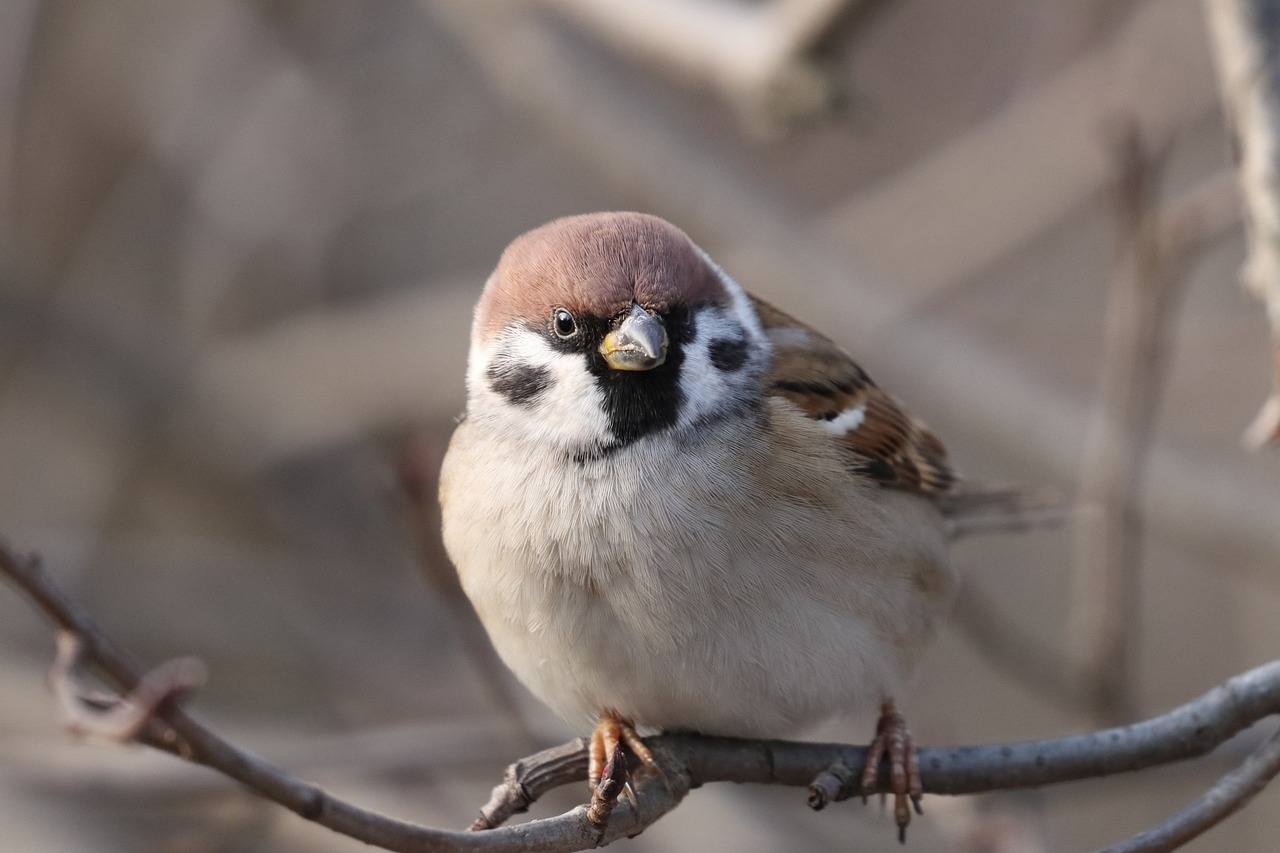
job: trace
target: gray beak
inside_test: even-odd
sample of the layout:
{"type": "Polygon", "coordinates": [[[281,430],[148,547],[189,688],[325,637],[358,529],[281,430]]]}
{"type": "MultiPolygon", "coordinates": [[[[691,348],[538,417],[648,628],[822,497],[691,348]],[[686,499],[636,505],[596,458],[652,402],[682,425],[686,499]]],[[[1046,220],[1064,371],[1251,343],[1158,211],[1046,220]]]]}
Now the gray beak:
{"type": "Polygon", "coordinates": [[[654,368],[665,362],[668,346],[668,337],[664,326],[658,318],[652,316],[637,304],[633,303],[630,314],[622,320],[618,328],[607,334],[599,349],[607,364],[614,370],[640,371],[654,368]]]}

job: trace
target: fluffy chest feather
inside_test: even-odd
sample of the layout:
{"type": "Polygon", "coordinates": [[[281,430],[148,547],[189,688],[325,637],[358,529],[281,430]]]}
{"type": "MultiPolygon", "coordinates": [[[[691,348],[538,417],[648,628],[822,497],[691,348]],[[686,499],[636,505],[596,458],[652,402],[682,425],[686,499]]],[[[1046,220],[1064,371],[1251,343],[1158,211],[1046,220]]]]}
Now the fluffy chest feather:
{"type": "Polygon", "coordinates": [[[814,454],[811,431],[821,430],[787,403],[773,400],[759,417],[784,419],[793,441],[765,440],[776,431],[752,422],[728,422],[700,433],[698,443],[679,447],[670,436],[656,436],[613,456],[584,463],[536,452],[519,440],[502,441],[465,422],[454,437],[442,481],[446,542],[466,589],[503,659],[542,700],[568,718],[591,718],[603,708],[615,708],[646,725],[736,734],[778,734],[881,696],[898,683],[945,605],[951,586],[935,512],[915,496],[886,494],[847,476],[835,451],[814,454]]]}

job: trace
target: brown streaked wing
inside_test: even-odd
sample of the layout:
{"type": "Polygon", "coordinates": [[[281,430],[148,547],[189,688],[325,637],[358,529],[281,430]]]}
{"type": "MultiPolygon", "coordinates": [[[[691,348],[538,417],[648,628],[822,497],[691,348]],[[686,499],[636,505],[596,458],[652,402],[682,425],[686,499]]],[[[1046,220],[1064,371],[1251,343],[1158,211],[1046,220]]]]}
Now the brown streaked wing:
{"type": "Polygon", "coordinates": [[[834,422],[844,413],[863,407],[863,418],[841,433],[831,437],[849,450],[851,470],[887,486],[931,494],[949,493],[957,479],[946,456],[945,448],[929,429],[908,414],[887,392],[880,388],[843,350],[822,334],[754,296],[752,301],[773,347],[774,366],[767,378],[773,393],[794,403],[811,419],[834,422]]]}

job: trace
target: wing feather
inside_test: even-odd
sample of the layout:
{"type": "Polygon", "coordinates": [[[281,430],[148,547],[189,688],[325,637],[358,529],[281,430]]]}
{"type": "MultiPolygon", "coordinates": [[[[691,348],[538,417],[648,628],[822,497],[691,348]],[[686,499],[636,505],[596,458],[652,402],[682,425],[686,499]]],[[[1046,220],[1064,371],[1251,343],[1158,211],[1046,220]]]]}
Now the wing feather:
{"type": "Polygon", "coordinates": [[[906,412],[894,398],[874,383],[862,368],[826,336],[754,296],[752,300],[764,330],[773,345],[774,362],[767,379],[774,393],[796,405],[810,418],[826,423],[832,431],[832,438],[848,450],[850,470],[887,486],[930,494],[943,494],[951,491],[957,480],[942,444],[926,426],[906,412]]]}

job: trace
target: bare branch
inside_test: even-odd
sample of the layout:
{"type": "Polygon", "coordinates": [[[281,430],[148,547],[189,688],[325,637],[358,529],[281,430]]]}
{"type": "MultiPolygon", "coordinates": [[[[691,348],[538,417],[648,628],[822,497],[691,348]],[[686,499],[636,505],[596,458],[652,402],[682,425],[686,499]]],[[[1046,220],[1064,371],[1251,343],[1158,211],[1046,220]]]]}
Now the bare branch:
{"type": "Polygon", "coordinates": [[[144,675],[133,690],[126,697],[88,689],[77,681],[74,672],[83,651],[83,645],[75,632],[60,628],[56,634],[57,655],[48,679],[63,711],[68,729],[76,734],[100,737],[121,742],[135,741],[141,737],[145,728],[165,702],[175,700],[202,685],[206,677],[206,668],[200,659],[185,657],[167,661],[144,675]]]}
{"type": "Polygon", "coordinates": [[[753,4],[711,4],[687,0],[652,0],[644,4],[622,4],[601,0],[543,0],[544,4],[566,14],[624,52],[651,59],[658,67],[716,87],[736,105],[760,132],[773,132],[789,121],[819,113],[831,105],[833,84],[805,55],[842,14],[862,0],[782,0],[753,4]]]}
{"type": "MultiPolygon", "coordinates": [[[[214,769],[309,820],[366,843],[394,851],[521,851],[525,850],[566,851],[580,850],[639,831],[679,801],[659,784],[653,796],[641,794],[639,815],[626,802],[619,805],[604,833],[587,821],[585,808],[580,808],[555,818],[480,834],[442,830],[398,820],[346,803],[257,756],[227,742],[169,702],[139,730],[138,741],[214,769]]],[[[75,634],[83,646],[84,659],[91,661],[124,690],[134,690],[143,676],[142,668],[107,635],[80,607],[52,582],[35,557],[22,557],[0,542],[0,568],[58,628],[75,634]]]]}
{"type": "MultiPolygon", "coordinates": [[[[619,799],[604,829],[591,823],[585,805],[553,818],[479,832],[446,831],[402,821],[351,805],[218,737],[171,701],[163,701],[139,730],[138,740],[212,768],[302,816],[355,839],[393,851],[541,851],[555,853],[586,849],[637,833],[679,804],[693,786],[722,781],[819,787],[833,799],[843,794],[833,767],[863,767],[867,750],[854,746],[672,735],[646,739],[663,774],[640,773],[633,779],[635,796],[619,799]]],[[[921,777],[926,794],[965,794],[1042,785],[1132,771],[1203,755],[1261,718],[1280,713],[1280,660],[1239,675],[1177,710],[1135,725],[1052,740],[1014,744],[920,749],[921,777]]],[[[134,689],[142,670],[42,571],[36,559],[21,557],[0,543],[0,569],[61,629],[77,635],[86,657],[126,690],[134,689]]],[[[485,808],[476,825],[492,827],[525,808],[547,789],[585,780],[587,764],[585,743],[577,741],[516,762],[485,808]]],[[[1265,774],[1246,764],[1232,790],[1265,783],[1265,774]]],[[[877,779],[878,791],[887,788],[887,763],[877,779]]]]}
{"type": "Polygon", "coordinates": [[[1245,442],[1255,447],[1280,441],[1280,171],[1277,166],[1280,149],[1280,30],[1275,24],[1280,11],[1278,0],[1205,0],[1223,102],[1238,169],[1237,174],[1246,210],[1245,222],[1249,253],[1241,272],[1244,285],[1265,302],[1272,330],[1275,364],[1275,386],[1271,397],[1246,433],[1245,442]]]}
{"type": "Polygon", "coordinates": [[[1140,613],[1138,579],[1141,563],[1141,514],[1138,505],[1150,435],[1162,380],[1168,323],[1181,280],[1180,271],[1170,264],[1155,217],[1156,193],[1167,144],[1149,149],[1135,124],[1128,126],[1116,143],[1119,259],[1108,303],[1097,405],[1084,454],[1080,500],[1081,518],[1076,530],[1073,565],[1072,648],[1081,683],[1095,715],[1112,723],[1130,717],[1133,703],[1130,688],[1138,627],[1135,614],[1140,613]]]}
{"type": "Polygon", "coordinates": [[[1280,732],[1276,732],[1244,762],[1224,776],[1211,788],[1187,807],[1160,824],[1126,841],[1108,848],[1101,853],[1160,853],[1175,849],[1203,833],[1243,807],[1280,772],[1280,732]]]}
{"type": "Polygon", "coordinates": [[[1168,142],[1153,146],[1143,140],[1136,124],[1129,124],[1117,142],[1119,251],[1114,283],[1109,299],[1097,405],[1084,456],[1074,554],[1073,649],[1078,678],[1097,716],[1113,723],[1130,718],[1133,704],[1129,689],[1136,647],[1143,516],[1139,507],[1169,348],[1170,329],[1183,288],[1189,258],[1233,229],[1238,221],[1234,187],[1221,177],[1209,180],[1164,206],[1157,199],[1168,142]]]}
{"type": "Polygon", "coordinates": [[[490,800],[481,808],[480,813],[471,826],[472,830],[492,829],[503,824],[514,815],[525,812],[545,792],[573,781],[588,778],[588,748],[585,740],[580,738],[566,744],[552,748],[516,762],[508,767],[502,782],[494,788],[490,800]]]}

